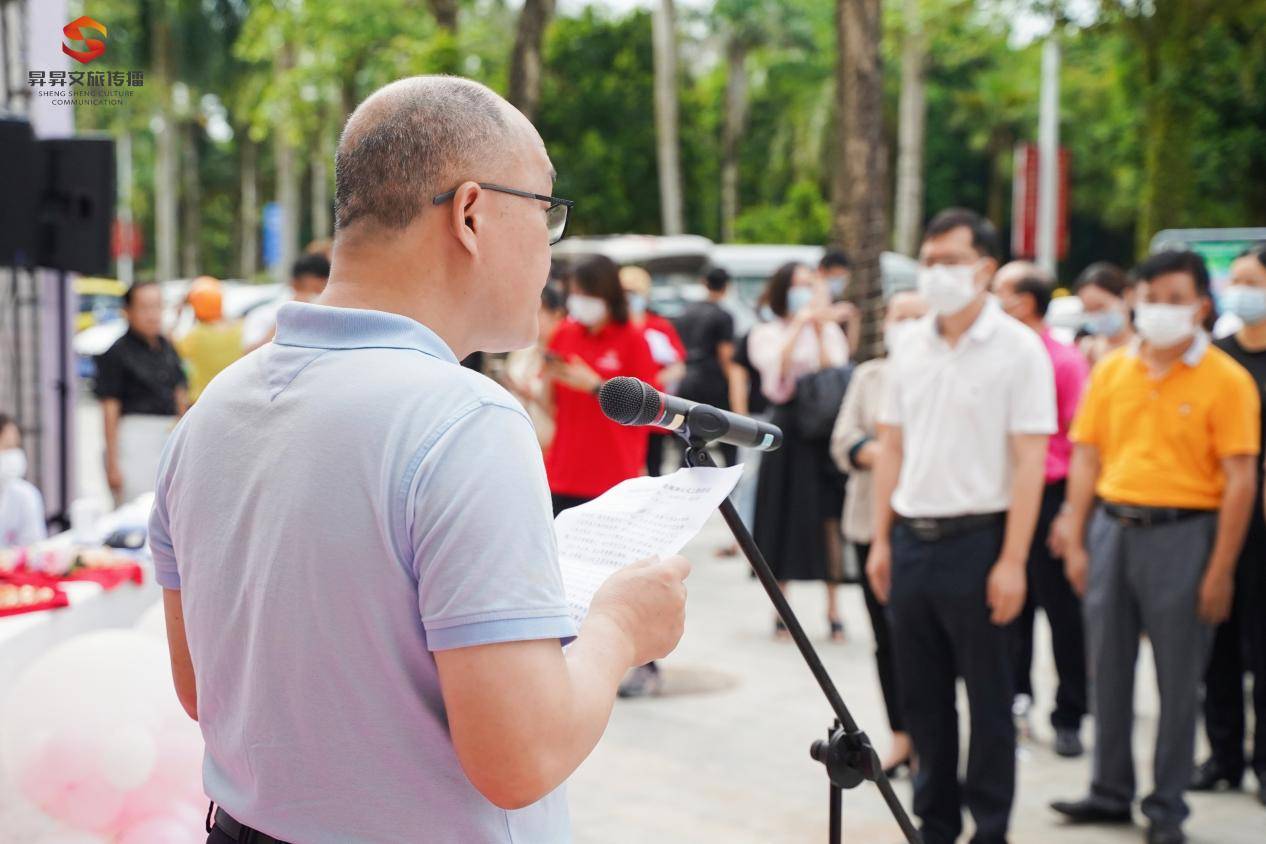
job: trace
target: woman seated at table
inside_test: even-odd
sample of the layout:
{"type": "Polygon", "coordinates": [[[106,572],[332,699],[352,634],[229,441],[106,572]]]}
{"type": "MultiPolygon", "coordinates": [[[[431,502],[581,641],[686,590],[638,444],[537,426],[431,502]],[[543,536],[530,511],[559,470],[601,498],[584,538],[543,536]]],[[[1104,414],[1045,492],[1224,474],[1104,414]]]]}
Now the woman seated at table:
{"type": "Polygon", "coordinates": [[[6,414],[0,412],[0,548],[22,547],[46,538],[47,533],[42,495],[37,488],[26,480],[27,463],[25,454],[21,447],[21,432],[15,420],[6,414]]]}

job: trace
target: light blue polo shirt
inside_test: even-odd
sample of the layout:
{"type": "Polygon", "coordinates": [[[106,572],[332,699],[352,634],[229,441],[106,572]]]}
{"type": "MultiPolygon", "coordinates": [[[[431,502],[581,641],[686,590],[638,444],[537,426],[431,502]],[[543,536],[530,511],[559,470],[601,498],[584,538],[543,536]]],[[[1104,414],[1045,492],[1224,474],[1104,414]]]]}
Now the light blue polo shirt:
{"type": "Polygon", "coordinates": [[[289,302],[279,310],[276,339],[219,374],[172,434],[161,462],[149,537],[160,585],[181,591],[186,631],[197,679],[199,720],[206,743],[203,780],[208,795],[239,821],[279,839],[306,844],[361,842],[566,842],[571,837],[563,787],[524,810],[501,811],[471,785],[455,756],[432,651],[487,643],[575,636],[558,567],[550,499],[537,437],[523,407],[496,383],[462,366],[435,332],[405,316],[289,302]]]}

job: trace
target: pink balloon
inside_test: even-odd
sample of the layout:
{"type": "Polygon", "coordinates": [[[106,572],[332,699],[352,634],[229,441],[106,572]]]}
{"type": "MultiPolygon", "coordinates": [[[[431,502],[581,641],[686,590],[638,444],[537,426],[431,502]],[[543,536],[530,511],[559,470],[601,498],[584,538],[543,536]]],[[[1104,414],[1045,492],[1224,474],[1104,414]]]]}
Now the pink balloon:
{"type": "Polygon", "coordinates": [[[112,831],[117,833],[130,829],[156,817],[164,815],[170,811],[172,804],[168,796],[147,785],[128,794],[112,831]]]}
{"type": "Polygon", "coordinates": [[[153,773],[144,789],[156,788],[172,800],[197,802],[203,800],[202,783],[202,767],[204,744],[202,737],[196,728],[190,729],[182,725],[179,729],[169,729],[158,734],[158,755],[153,773]]]}
{"type": "Polygon", "coordinates": [[[114,825],[123,807],[125,794],[97,775],[91,760],[77,741],[70,737],[57,737],[46,742],[40,750],[29,757],[24,770],[18,772],[18,779],[23,795],[48,815],[78,829],[90,831],[104,831],[114,825]]]}
{"type": "Polygon", "coordinates": [[[192,827],[185,821],[176,817],[164,815],[141,823],[123,831],[116,839],[117,844],[197,844],[201,840],[205,840],[205,830],[200,833],[196,826],[192,827]]]}

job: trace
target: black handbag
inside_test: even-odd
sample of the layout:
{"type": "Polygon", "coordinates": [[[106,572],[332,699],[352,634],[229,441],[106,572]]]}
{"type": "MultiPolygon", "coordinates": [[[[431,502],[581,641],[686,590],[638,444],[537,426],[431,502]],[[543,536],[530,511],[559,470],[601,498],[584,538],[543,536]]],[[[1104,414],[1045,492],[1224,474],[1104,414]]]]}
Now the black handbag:
{"type": "Polygon", "coordinates": [[[795,404],[797,426],[802,437],[809,439],[825,439],[830,437],[854,368],[851,363],[844,366],[826,368],[799,378],[796,383],[795,404]]]}

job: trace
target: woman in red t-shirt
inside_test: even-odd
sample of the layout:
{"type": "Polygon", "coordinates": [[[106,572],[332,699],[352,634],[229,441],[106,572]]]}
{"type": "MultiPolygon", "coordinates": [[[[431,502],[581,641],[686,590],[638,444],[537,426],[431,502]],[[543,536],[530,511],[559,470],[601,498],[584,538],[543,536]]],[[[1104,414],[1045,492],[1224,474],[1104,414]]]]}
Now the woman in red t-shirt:
{"type": "MultiPolygon", "coordinates": [[[[675,393],[679,382],[685,373],[686,350],[675,327],[669,320],[648,309],[653,277],[643,268],[632,264],[620,268],[619,274],[629,307],[630,323],[642,331],[658,369],[658,380],[666,392],[675,393]]],[[[649,476],[659,476],[662,471],[666,441],[674,435],[665,430],[654,428],[649,435],[646,468],[649,476]]]]}
{"type": "Polygon", "coordinates": [[[658,369],[642,332],[630,323],[628,307],[615,262],[597,255],[577,265],[565,278],[569,294],[567,300],[568,317],[558,328],[550,342],[546,374],[553,380],[556,415],[555,436],[544,459],[556,513],[596,497],[621,481],[643,474],[649,428],[621,426],[604,417],[596,395],[604,381],[617,376],[633,376],[658,386],[656,376],[658,369]]]}

